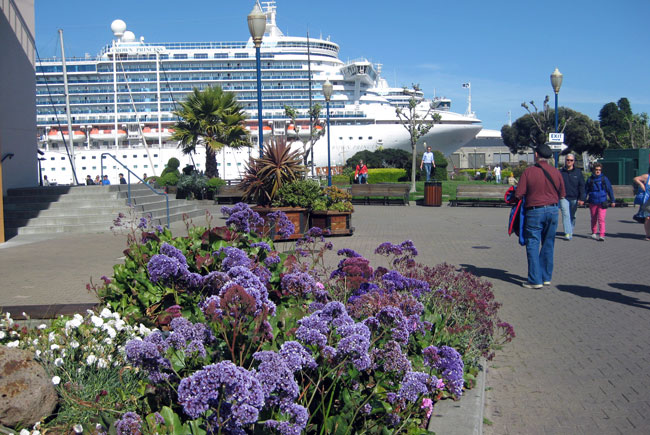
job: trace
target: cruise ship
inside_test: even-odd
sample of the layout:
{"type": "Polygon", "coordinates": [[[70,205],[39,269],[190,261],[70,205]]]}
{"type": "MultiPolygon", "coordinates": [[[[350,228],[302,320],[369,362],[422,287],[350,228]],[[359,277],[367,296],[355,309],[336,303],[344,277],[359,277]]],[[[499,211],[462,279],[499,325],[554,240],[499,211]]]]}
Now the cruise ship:
{"type": "MultiPolygon", "coordinates": [[[[121,19],[110,24],[114,39],[95,57],[75,58],[66,57],[65,68],[61,58],[39,60],[36,67],[37,121],[41,171],[52,183],[74,184],[71,160],[81,183],[88,174],[93,178],[103,172],[115,184],[124,164],[140,177],[159,175],[169,158],[177,157],[182,167],[193,164],[199,171],[205,168],[205,149],[198,145],[196,154],[184,155],[172,138],[174,124],[178,119],[172,114],[190,91],[217,85],[234,94],[247,113],[246,125],[250,132],[251,148],[237,150],[225,149],[217,153],[219,176],[226,179],[240,179],[250,157],[258,156],[258,121],[256,55],[252,38],[244,42],[191,42],[151,43],[131,32],[121,19]],[[102,159],[102,153],[112,154],[120,163],[111,158],[102,159]],[[68,133],[68,112],[70,117],[72,134],[68,133]],[[68,83],[66,96],[64,77],[68,83]]],[[[411,150],[409,134],[396,115],[396,108],[407,106],[410,98],[417,98],[419,111],[425,111],[433,104],[442,119],[418,143],[425,143],[446,154],[450,154],[474,138],[481,129],[480,120],[472,115],[461,115],[450,110],[451,100],[443,98],[426,99],[420,90],[390,87],[381,76],[381,66],[362,59],[346,62],[339,60],[339,45],[327,39],[285,36],[277,26],[275,1],[263,2],[267,25],[261,48],[261,61],[263,137],[265,142],[281,140],[292,142],[301,149],[309,140],[309,102],[321,105],[320,123],[325,126],[326,113],[322,85],[327,79],[334,85],[330,105],[330,141],[332,166],[343,165],[345,160],[361,150],[392,148],[411,150]],[[297,129],[285,113],[285,105],[298,111],[297,129]]],[[[313,168],[327,167],[327,136],[319,125],[320,133],[314,147],[313,168]]]]}

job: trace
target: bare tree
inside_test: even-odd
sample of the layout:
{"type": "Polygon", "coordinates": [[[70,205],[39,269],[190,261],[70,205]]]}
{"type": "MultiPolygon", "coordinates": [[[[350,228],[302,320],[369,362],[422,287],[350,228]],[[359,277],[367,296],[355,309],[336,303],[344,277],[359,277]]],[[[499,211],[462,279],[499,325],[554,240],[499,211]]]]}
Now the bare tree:
{"type": "Polygon", "coordinates": [[[303,148],[303,164],[307,166],[310,156],[313,163],[313,150],[315,142],[324,134],[325,130],[321,124],[319,117],[322,107],[318,104],[313,105],[308,114],[310,115],[311,123],[309,127],[309,135],[300,135],[301,126],[297,124],[298,111],[290,106],[285,106],[285,116],[289,117],[293,125],[296,136],[292,141],[300,140],[303,148]],[[319,129],[315,127],[322,127],[319,129]]]}
{"type": "Polygon", "coordinates": [[[435,124],[440,122],[441,117],[436,111],[432,102],[422,116],[422,110],[417,110],[418,102],[414,95],[420,90],[418,84],[413,84],[413,95],[409,100],[408,107],[405,111],[402,107],[396,107],[396,113],[401,123],[409,133],[412,152],[411,183],[410,193],[416,192],[417,140],[428,133],[435,124]]]}

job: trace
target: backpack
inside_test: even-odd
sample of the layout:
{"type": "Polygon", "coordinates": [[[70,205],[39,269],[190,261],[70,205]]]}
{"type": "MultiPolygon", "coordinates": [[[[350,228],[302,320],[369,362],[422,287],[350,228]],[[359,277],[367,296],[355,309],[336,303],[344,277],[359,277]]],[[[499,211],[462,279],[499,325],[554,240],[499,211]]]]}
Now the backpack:
{"type": "Polygon", "coordinates": [[[512,205],[509,215],[507,228],[509,237],[514,232],[518,237],[518,241],[521,246],[525,245],[524,233],[525,209],[525,198],[517,200],[515,196],[516,186],[510,186],[504,196],[504,201],[507,203],[512,205]]]}

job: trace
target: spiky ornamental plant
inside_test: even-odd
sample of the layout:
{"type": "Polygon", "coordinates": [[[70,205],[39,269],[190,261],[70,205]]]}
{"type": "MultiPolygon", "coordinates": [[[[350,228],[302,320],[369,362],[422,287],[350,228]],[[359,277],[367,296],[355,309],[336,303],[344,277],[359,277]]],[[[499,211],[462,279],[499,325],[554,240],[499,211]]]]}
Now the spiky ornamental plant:
{"type": "Polygon", "coordinates": [[[269,206],[275,198],[279,189],[285,184],[302,178],[302,175],[306,172],[306,168],[301,164],[302,159],[300,151],[292,151],[289,145],[280,143],[274,143],[265,145],[263,156],[259,158],[253,158],[247,168],[241,184],[244,192],[244,201],[253,200],[259,205],[269,206]]]}

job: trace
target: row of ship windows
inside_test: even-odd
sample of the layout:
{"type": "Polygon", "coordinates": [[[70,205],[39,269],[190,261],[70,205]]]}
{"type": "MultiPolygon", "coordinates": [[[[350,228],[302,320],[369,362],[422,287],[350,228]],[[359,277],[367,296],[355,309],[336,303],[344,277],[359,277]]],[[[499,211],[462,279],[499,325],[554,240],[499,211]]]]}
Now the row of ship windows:
{"type": "MultiPolygon", "coordinates": [[[[89,169],[93,170],[97,170],[97,166],[87,167],[82,165],[81,170],[84,171],[89,169]]],[[[226,163],[226,167],[231,167],[233,163],[230,162],[226,163]]],[[[67,167],[61,167],[60,171],[67,171],[67,167]]],[[[142,168],[144,169],[148,169],[150,165],[143,165],[142,168]]],[[[194,165],[199,169],[202,165],[198,163],[194,165]]],[[[132,165],[132,169],[138,169],[138,165],[132,165]]],[[[242,163],[238,162],[235,165],[239,167],[242,166],[242,163]]],[[[49,171],[55,172],[57,168],[53,167],[49,171]]],[[[217,162],[218,167],[222,166],[222,162],[217,162]]],[[[155,164],[152,166],[157,169],[159,165],[155,164]]],[[[108,166],[103,166],[102,169],[106,170],[108,166]]],[[[118,169],[118,166],[113,166],[112,169],[118,169]]]]}
{"type": "MultiPolygon", "coordinates": [[[[244,67],[256,69],[255,62],[238,63],[234,64],[224,62],[196,63],[198,62],[186,63],[173,62],[175,63],[162,64],[161,69],[166,71],[189,70],[219,70],[240,69],[244,67]]],[[[88,72],[113,73],[112,63],[92,65],[67,65],[66,68],[67,73],[76,72],[88,72]]],[[[298,62],[268,62],[261,65],[262,69],[301,69],[305,64],[298,62]]],[[[120,72],[124,71],[128,72],[133,71],[156,71],[156,67],[150,63],[136,64],[126,63],[128,64],[120,64],[120,72]]],[[[36,73],[62,73],[62,65],[36,65],[36,73]]],[[[316,62],[320,66],[323,62],[316,62]]]]}
{"type": "MultiPolygon", "coordinates": [[[[218,74],[213,76],[202,76],[198,75],[177,77],[165,77],[164,82],[178,82],[189,81],[193,82],[210,81],[223,81],[227,82],[238,81],[248,81],[257,79],[256,74],[226,74],[222,76],[218,74]]],[[[96,83],[100,84],[113,85],[112,77],[103,79],[89,79],[69,80],[70,86],[86,85],[96,83]]],[[[270,75],[264,76],[262,80],[267,82],[271,80],[308,80],[308,74],[298,74],[294,75],[270,75]]],[[[156,76],[130,76],[127,83],[147,83],[145,82],[157,83],[156,76]]],[[[63,78],[50,78],[48,79],[38,78],[36,82],[38,86],[63,84],[63,78]]],[[[125,81],[119,78],[117,84],[122,85],[125,81]]],[[[114,92],[111,88],[110,92],[114,92]]]]}

